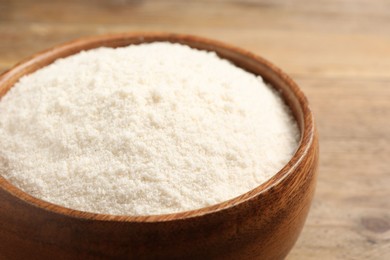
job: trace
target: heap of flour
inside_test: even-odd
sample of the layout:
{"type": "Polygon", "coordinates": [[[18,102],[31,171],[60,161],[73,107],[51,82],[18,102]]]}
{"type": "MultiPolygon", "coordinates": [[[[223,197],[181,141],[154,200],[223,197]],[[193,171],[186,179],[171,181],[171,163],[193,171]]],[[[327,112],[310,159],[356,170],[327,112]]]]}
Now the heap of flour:
{"type": "Polygon", "coordinates": [[[286,164],[295,152],[299,138],[299,130],[291,113],[277,93],[260,78],[237,67],[211,52],[195,50],[183,45],[162,42],[117,48],[98,48],[58,60],[54,63],[22,78],[0,101],[0,174],[22,190],[38,198],[74,209],[92,212],[122,215],[143,215],[171,213],[204,207],[233,198],[254,188],[270,178],[286,164]]]}

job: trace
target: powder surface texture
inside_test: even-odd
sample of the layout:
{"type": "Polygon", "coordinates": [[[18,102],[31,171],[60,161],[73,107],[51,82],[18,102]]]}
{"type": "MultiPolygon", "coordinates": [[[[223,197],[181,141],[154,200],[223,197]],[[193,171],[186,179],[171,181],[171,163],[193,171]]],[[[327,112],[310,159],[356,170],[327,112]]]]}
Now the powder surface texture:
{"type": "Polygon", "coordinates": [[[296,149],[299,138],[299,130],[291,113],[275,90],[265,84],[261,78],[249,73],[218,57],[215,53],[196,50],[183,45],[161,42],[117,48],[100,48],[79,53],[56,62],[22,78],[0,101],[0,174],[22,190],[38,198],[67,207],[84,211],[120,215],[137,215],[164,214],[200,208],[231,199],[252,189],[270,178],[289,161],[296,149]]]}

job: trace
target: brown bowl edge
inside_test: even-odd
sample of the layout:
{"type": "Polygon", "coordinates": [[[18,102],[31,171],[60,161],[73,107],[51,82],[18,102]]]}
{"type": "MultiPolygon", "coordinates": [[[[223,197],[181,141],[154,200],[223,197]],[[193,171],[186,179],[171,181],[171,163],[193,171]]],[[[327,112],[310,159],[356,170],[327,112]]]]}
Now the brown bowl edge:
{"type": "Polygon", "coordinates": [[[153,33],[135,32],[131,33],[112,34],[82,38],[65,43],[43,51],[25,59],[0,75],[0,99],[14,84],[19,78],[51,63],[58,59],[57,55],[64,57],[86,50],[104,46],[114,46],[118,47],[136,44],[159,41],[164,41],[175,42],[190,45],[195,48],[204,49],[207,45],[207,50],[211,51],[215,48],[221,48],[227,52],[247,57],[255,63],[260,64],[273,72],[278,79],[287,85],[298,102],[303,116],[303,120],[300,126],[301,132],[301,137],[296,151],[292,157],[286,165],[270,179],[253,189],[241,195],[229,200],[216,204],[198,209],[175,213],[159,215],[136,216],[114,215],[94,213],[71,209],[36,198],[18,188],[5,179],[4,177],[0,176],[0,187],[9,193],[33,206],[49,211],[76,218],[92,220],[107,221],[130,222],[164,222],[192,218],[223,211],[249,200],[255,197],[265,193],[277,185],[294,172],[302,160],[307,156],[308,152],[314,141],[315,131],[314,119],[306,98],[295,82],[285,73],[280,69],[265,59],[248,51],[218,41],[191,35],[168,33],[153,33]],[[8,81],[13,81],[10,86],[2,87],[8,81]],[[132,43],[127,43],[131,39],[132,43]],[[26,69],[30,72],[25,73],[26,69]]]}

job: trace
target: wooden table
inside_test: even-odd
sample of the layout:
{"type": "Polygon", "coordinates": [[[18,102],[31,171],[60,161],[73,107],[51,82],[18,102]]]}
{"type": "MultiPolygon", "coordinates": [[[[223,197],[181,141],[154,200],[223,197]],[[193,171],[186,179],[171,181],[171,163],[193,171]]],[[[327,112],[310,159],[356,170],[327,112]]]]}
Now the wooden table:
{"type": "Polygon", "coordinates": [[[390,0],[349,0],[285,1],[281,0],[179,1],[104,0],[84,1],[68,0],[64,1],[44,0],[0,0],[0,71],[7,69],[23,58],[43,49],[81,36],[123,31],[167,31],[200,35],[217,39],[248,49],[267,58],[282,68],[294,78],[308,96],[319,126],[321,151],[320,172],[315,200],[304,230],[288,259],[390,259],[390,56],[390,0]]]}

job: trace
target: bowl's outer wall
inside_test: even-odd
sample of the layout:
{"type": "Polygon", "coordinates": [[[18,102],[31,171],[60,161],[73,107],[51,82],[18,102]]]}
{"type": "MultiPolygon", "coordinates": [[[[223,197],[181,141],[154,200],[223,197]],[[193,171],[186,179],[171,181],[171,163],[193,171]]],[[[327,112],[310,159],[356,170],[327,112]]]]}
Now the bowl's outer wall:
{"type": "Polygon", "coordinates": [[[109,37],[105,40],[82,40],[68,44],[66,51],[44,53],[34,58],[43,56],[43,60],[37,65],[28,61],[9,71],[0,77],[0,96],[4,94],[19,77],[47,64],[59,57],[63,57],[81,50],[102,46],[120,46],[147,41],[166,40],[185,43],[198,48],[213,50],[248,70],[261,75],[274,86],[280,89],[287,102],[291,107],[301,127],[301,131],[308,134],[300,141],[306,144],[305,149],[298,150],[295,158],[277,175],[284,176],[264,185],[262,192],[254,191],[243,196],[241,202],[233,201],[234,206],[228,207],[221,204],[221,209],[211,212],[173,219],[169,217],[160,221],[135,221],[119,220],[73,216],[54,210],[57,206],[42,206],[23,198],[23,194],[0,177],[0,259],[100,259],[105,258],[138,259],[281,259],[285,257],[296,241],[305,221],[314,194],[318,161],[318,140],[310,110],[300,107],[303,99],[306,103],[304,96],[297,96],[290,88],[297,88],[295,84],[279,70],[266,63],[259,64],[262,60],[254,61],[250,54],[222,44],[216,46],[213,42],[195,37],[166,34],[160,34],[141,36],[128,34],[124,39],[118,36],[109,37]],[[304,122],[311,122],[308,130],[304,122]]]}

